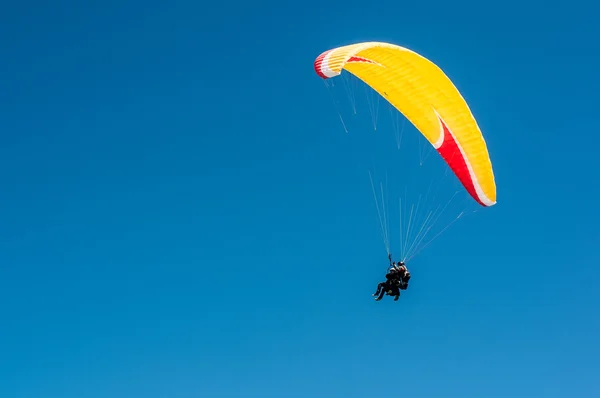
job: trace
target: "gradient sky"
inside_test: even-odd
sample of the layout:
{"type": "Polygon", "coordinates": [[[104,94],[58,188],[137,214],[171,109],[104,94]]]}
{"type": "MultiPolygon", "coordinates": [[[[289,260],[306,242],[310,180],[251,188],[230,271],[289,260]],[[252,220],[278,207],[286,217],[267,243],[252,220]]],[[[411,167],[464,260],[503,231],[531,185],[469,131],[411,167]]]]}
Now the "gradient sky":
{"type": "Polygon", "coordinates": [[[600,64],[598,6],[595,2],[502,1],[406,2],[391,1],[257,2],[129,1],[6,1],[0,9],[0,396],[4,398],[371,397],[387,394],[406,397],[597,397],[600,393],[599,246],[597,197],[600,192],[597,114],[600,64]],[[387,264],[371,193],[350,141],[359,133],[345,134],[326,90],[312,68],[313,58],[328,48],[364,40],[388,41],[411,48],[438,63],[462,91],[483,130],[495,169],[499,204],[455,225],[411,262],[412,284],[398,302],[370,297],[387,264]]]}

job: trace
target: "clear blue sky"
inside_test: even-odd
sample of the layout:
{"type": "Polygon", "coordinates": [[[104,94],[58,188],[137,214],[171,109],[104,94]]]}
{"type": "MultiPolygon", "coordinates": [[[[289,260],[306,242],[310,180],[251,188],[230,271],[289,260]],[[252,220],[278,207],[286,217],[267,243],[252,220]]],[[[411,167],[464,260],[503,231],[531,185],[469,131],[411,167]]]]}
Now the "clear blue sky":
{"type": "Polygon", "coordinates": [[[371,397],[386,394],[407,397],[591,397],[600,395],[599,246],[597,198],[600,193],[597,110],[599,89],[598,4],[576,0],[557,6],[547,1],[362,2],[350,1],[257,2],[107,1],[88,6],[76,1],[5,2],[0,9],[0,392],[1,398],[191,397],[371,397]],[[332,47],[364,40],[382,40],[406,46],[432,59],[448,73],[467,99],[485,135],[496,174],[499,204],[455,225],[411,263],[411,286],[398,302],[370,297],[387,266],[371,192],[350,141],[361,133],[345,134],[322,82],[311,67],[315,56],[332,47]]]}

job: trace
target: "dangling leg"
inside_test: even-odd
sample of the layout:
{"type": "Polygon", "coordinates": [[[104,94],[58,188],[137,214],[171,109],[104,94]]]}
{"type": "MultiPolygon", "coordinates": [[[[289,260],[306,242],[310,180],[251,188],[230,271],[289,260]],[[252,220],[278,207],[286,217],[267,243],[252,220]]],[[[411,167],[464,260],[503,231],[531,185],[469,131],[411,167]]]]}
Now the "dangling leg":
{"type": "Polygon", "coordinates": [[[393,295],[395,296],[394,301],[397,301],[399,299],[400,295],[400,291],[398,287],[397,286],[393,286],[395,287],[390,291],[391,294],[389,295],[393,295]]]}
{"type": "Polygon", "coordinates": [[[381,300],[384,295],[385,295],[387,288],[385,283],[380,283],[381,288],[379,294],[379,296],[374,300],[378,301],[381,300]]]}
{"type": "Polygon", "coordinates": [[[384,283],[379,283],[377,287],[377,289],[375,293],[372,295],[375,296],[379,295],[379,294],[383,288],[384,283]]]}

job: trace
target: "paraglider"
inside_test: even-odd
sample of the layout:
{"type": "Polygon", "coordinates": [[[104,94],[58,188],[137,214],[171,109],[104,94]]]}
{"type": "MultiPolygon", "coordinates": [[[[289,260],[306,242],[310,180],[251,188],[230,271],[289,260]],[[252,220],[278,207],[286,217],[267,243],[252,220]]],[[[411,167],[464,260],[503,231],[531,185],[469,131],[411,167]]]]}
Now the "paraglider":
{"type": "Polygon", "coordinates": [[[411,276],[405,264],[401,261],[397,263],[391,260],[391,254],[389,254],[388,258],[390,262],[389,271],[386,275],[386,281],[378,284],[376,292],[373,295],[376,301],[380,301],[385,293],[391,296],[395,296],[394,301],[398,300],[400,296],[400,290],[406,290],[408,287],[408,282],[411,276]]]}
{"type": "MultiPolygon", "coordinates": [[[[320,54],[313,63],[316,74],[326,81],[342,74],[343,70],[358,78],[388,102],[410,121],[435,150],[447,165],[471,199],[484,208],[496,205],[496,186],[493,170],[486,143],[479,127],[468,105],[454,84],[437,65],[414,51],[393,44],[380,42],[362,42],[330,49],[320,54]]],[[[398,300],[401,290],[407,289],[410,276],[405,263],[405,257],[398,263],[392,262],[385,223],[380,214],[380,220],[391,268],[386,275],[386,281],[379,283],[375,296],[378,302],[386,293],[398,300]]],[[[412,244],[403,244],[403,251],[408,247],[409,254],[415,255],[415,251],[431,228],[439,209],[429,211],[412,244]]],[[[407,240],[415,205],[412,205],[406,238],[407,240]]],[[[419,204],[415,207],[418,212],[422,196],[429,196],[429,190],[426,195],[419,193],[419,204]]],[[[457,219],[464,213],[459,212],[457,219]]]]}

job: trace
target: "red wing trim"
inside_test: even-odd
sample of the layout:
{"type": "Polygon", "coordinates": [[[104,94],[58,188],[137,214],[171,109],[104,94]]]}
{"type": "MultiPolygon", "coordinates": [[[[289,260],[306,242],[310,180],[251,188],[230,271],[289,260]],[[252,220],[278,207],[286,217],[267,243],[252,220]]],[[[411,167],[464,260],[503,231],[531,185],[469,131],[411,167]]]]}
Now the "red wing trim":
{"type": "Polygon", "coordinates": [[[444,140],[441,146],[437,150],[450,167],[470,195],[482,206],[486,206],[478,197],[472,177],[469,168],[467,164],[468,160],[464,157],[460,148],[453,135],[443,120],[439,118],[444,136],[444,140]]]}
{"type": "Polygon", "coordinates": [[[329,77],[323,73],[323,64],[324,58],[332,51],[330,50],[324,52],[317,57],[314,63],[314,68],[318,76],[322,78],[323,79],[328,79],[329,77]]]}

